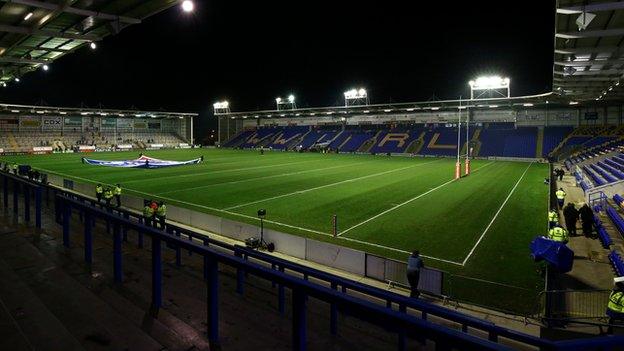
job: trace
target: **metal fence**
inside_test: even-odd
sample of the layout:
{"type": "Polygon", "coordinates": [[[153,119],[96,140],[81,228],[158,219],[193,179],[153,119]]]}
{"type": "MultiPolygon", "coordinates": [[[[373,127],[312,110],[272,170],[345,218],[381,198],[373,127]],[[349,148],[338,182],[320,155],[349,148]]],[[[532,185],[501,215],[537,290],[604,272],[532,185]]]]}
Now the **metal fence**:
{"type": "Polygon", "coordinates": [[[543,316],[549,319],[569,320],[580,319],[604,319],[606,316],[606,308],[610,292],[610,290],[554,290],[542,292],[539,300],[544,309],[543,316]]]}
{"type": "MultiPolygon", "coordinates": [[[[407,270],[407,264],[403,262],[370,254],[366,254],[365,258],[366,262],[365,276],[371,278],[387,282],[392,285],[397,285],[405,287],[409,287],[406,274],[407,270]]],[[[439,270],[424,267],[421,271],[418,289],[422,292],[437,296],[442,296],[443,292],[444,272],[439,270]]]]}

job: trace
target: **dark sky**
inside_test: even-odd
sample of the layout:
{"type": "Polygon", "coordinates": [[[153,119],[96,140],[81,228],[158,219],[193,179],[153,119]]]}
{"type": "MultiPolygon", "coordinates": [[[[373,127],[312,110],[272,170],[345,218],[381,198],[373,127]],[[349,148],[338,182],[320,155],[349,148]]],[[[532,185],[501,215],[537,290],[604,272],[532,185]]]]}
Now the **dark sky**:
{"type": "Polygon", "coordinates": [[[429,100],[434,94],[439,100],[468,95],[467,81],[480,74],[495,73],[512,78],[512,96],[548,92],[551,86],[554,18],[554,1],[394,1],[291,1],[195,0],[196,12],[187,15],[177,6],[104,40],[95,51],[84,48],[55,62],[48,72],[31,73],[2,91],[2,102],[31,104],[44,102],[55,106],[79,106],[83,103],[90,107],[160,109],[201,113],[200,129],[206,127],[213,101],[228,98],[233,111],[274,108],[274,97],[295,93],[299,107],[342,105],[342,93],[349,88],[362,86],[367,88],[372,103],[429,100]]]}

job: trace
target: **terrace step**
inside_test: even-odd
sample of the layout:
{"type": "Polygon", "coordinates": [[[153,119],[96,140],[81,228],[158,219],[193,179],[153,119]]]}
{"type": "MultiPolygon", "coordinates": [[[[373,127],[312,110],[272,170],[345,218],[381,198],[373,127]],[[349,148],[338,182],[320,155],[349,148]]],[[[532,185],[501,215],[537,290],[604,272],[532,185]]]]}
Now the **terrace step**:
{"type": "MultiPolygon", "coordinates": [[[[68,343],[68,347],[50,347],[45,346],[41,349],[59,350],[74,349],[105,349],[160,350],[164,347],[148,335],[124,316],[125,312],[121,313],[114,311],[111,307],[96,296],[65,271],[65,268],[54,263],[21,236],[29,233],[22,232],[4,235],[2,243],[3,260],[7,268],[12,270],[15,278],[22,282],[37,298],[46,309],[39,312],[50,321],[52,315],[59,322],[50,324],[60,334],[53,334],[52,339],[68,334],[72,337],[63,337],[61,341],[68,343]]],[[[88,274],[83,270],[72,273],[78,276],[88,274]]]]}
{"type": "Polygon", "coordinates": [[[544,132],[544,127],[539,126],[541,127],[538,127],[537,136],[536,153],[535,157],[537,158],[541,158],[543,153],[544,132]]]}

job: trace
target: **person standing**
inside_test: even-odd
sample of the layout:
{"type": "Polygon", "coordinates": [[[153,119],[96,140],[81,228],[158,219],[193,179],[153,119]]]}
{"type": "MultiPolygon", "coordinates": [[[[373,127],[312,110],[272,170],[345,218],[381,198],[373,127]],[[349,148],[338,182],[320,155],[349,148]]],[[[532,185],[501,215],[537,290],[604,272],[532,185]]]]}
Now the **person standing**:
{"type": "Polygon", "coordinates": [[[116,185],[113,191],[114,196],[116,200],[116,203],[117,207],[120,207],[121,203],[121,196],[122,190],[120,184],[116,184],[116,185]]]}
{"type": "Polygon", "coordinates": [[[558,205],[560,209],[563,208],[564,202],[566,195],[567,195],[563,189],[564,188],[559,188],[555,193],[557,199],[558,205]]]}
{"type": "Polygon", "coordinates": [[[97,198],[98,203],[101,202],[103,194],[104,189],[103,189],[102,185],[98,183],[95,188],[96,200],[97,198]]]}
{"type": "Polygon", "coordinates": [[[580,208],[579,212],[580,218],[582,222],[582,229],[584,237],[591,237],[593,233],[594,215],[592,211],[586,203],[580,208]]]}
{"type": "Polygon", "coordinates": [[[410,287],[410,297],[418,298],[420,294],[418,287],[420,275],[420,272],[424,265],[423,261],[419,254],[419,250],[414,250],[408,259],[407,268],[407,279],[409,283],[410,287]]]}
{"type": "Polygon", "coordinates": [[[157,220],[159,224],[161,229],[165,229],[166,212],[167,212],[166,204],[164,202],[160,202],[157,209],[156,210],[156,220],[157,220]]]}
{"type": "Polygon", "coordinates": [[[557,172],[557,176],[558,174],[559,181],[562,181],[563,177],[565,173],[563,169],[558,169],[557,172]]]}
{"type": "Polygon", "coordinates": [[[615,286],[610,294],[606,313],[609,317],[609,324],[608,333],[612,334],[613,330],[612,326],[617,322],[624,322],[624,276],[614,278],[614,282],[615,286]]]}
{"type": "Polygon", "coordinates": [[[568,240],[568,234],[566,230],[559,225],[555,226],[549,230],[548,235],[547,237],[552,240],[566,244],[567,244],[568,240]]]}
{"type": "Polygon", "coordinates": [[[107,187],[104,191],[104,197],[105,203],[107,207],[110,207],[112,199],[113,199],[113,192],[111,188],[109,187],[107,187]]]}
{"type": "Polygon", "coordinates": [[[579,214],[577,210],[576,209],[574,204],[570,202],[570,203],[566,204],[568,205],[564,208],[563,213],[567,230],[570,235],[576,235],[576,227],[579,214]]]}
{"type": "Polygon", "coordinates": [[[144,220],[144,224],[147,226],[152,226],[152,219],[154,215],[154,211],[149,200],[144,200],[143,216],[144,220]]]}
{"type": "Polygon", "coordinates": [[[548,212],[549,229],[553,227],[557,224],[559,223],[558,211],[554,208],[553,208],[548,212]]]}

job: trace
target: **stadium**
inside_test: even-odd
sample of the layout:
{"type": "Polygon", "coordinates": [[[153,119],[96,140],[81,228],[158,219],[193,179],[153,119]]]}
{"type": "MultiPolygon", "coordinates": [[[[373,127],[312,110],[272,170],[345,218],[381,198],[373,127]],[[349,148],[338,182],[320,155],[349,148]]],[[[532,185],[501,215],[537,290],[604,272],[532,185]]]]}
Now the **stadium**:
{"type": "MultiPolygon", "coordinates": [[[[516,94],[515,77],[492,71],[453,84],[463,92],[454,99],[380,103],[375,97],[376,87],[354,84],[332,94],[338,103],[310,107],[304,97],[287,92],[257,109],[236,109],[245,94],[211,98],[210,132],[197,126],[207,117],[203,111],[24,104],[5,101],[0,104],[0,221],[3,240],[0,244],[0,349],[15,350],[153,350],[324,349],[407,350],[624,350],[624,301],[624,156],[623,65],[620,48],[624,33],[624,2],[559,0],[553,3],[554,32],[538,34],[553,40],[551,87],[537,94],[516,94]]],[[[57,62],[100,49],[100,42],[119,40],[136,27],[149,26],[150,18],[172,13],[179,18],[209,7],[201,2],[164,0],[79,2],[5,1],[0,8],[0,86],[15,90],[20,81],[53,70],[57,62]]]]}

